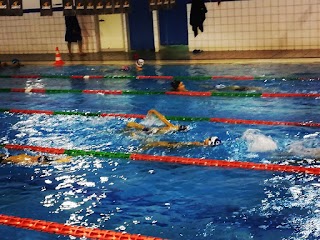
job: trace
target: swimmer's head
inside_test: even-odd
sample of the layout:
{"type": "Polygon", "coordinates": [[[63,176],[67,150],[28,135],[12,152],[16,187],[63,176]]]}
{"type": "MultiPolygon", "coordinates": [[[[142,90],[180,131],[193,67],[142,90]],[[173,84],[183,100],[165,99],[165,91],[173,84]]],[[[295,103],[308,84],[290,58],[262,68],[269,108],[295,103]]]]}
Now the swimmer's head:
{"type": "Polygon", "coordinates": [[[221,140],[216,136],[212,136],[214,137],[206,138],[208,139],[204,140],[204,144],[208,146],[217,146],[221,144],[221,140]]]}
{"type": "Polygon", "coordinates": [[[9,65],[5,62],[1,62],[0,60],[0,66],[6,66],[9,65]]]}
{"type": "Polygon", "coordinates": [[[16,58],[12,60],[12,64],[19,64],[20,63],[19,59],[16,59],[16,58]]]}
{"type": "Polygon", "coordinates": [[[6,159],[6,155],[4,154],[0,154],[0,162],[1,162],[6,159]]]}
{"type": "Polygon", "coordinates": [[[50,162],[49,158],[47,156],[43,155],[41,155],[38,159],[38,163],[45,163],[50,162]]]}
{"type": "Polygon", "coordinates": [[[171,82],[171,87],[172,85],[173,90],[177,90],[181,82],[182,81],[174,80],[175,81],[171,82]]]}
{"type": "Polygon", "coordinates": [[[183,82],[178,80],[173,80],[175,81],[171,82],[171,86],[173,91],[186,91],[185,86],[183,82]]]}
{"type": "Polygon", "coordinates": [[[145,127],[141,130],[145,132],[151,131],[150,130],[150,128],[149,127],[145,127]]]}
{"type": "Polygon", "coordinates": [[[226,88],[226,86],[222,84],[219,84],[214,87],[217,89],[222,89],[226,88]]]}
{"type": "Polygon", "coordinates": [[[142,59],[138,59],[136,62],[136,66],[140,68],[142,68],[144,64],[144,60],[142,59]]]}
{"type": "Polygon", "coordinates": [[[179,125],[178,127],[178,131],[187,131],[188,129],[189,128],[185,125],[179,125]]]}
{"type": "Polygon", "coordinates": [[[121,69],[123,71],[129,71],[130,69],[130,67],[128,66],[122,66],[121,69]]]}

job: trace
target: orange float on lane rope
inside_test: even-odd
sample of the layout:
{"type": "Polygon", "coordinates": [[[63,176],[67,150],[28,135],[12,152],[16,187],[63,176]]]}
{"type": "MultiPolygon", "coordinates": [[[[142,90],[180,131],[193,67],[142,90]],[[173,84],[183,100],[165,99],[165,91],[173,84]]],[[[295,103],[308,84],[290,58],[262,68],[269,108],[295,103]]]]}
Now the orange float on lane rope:
{"type": "Polygon", "coordinates": [[[171,156],[156,156],[144,154],[131,154],[129,158],[133,160],[148,161],[163,162],[181,164],[193,165],[206,166],[228,168],[234,168],[254,170],[273,171],[287,172],[298,173],[302,173],[320,175],[320,168],[311,168],[299,166],[292,166],[273,164],[254,163],[250,162],[230,161],[225,160],[207,159],[191,158],[171,156]]]}
{"type": "Polygon", "coordinates": [[[19,228],[38,231],[43,232],[60,235],[69,235],[80,238],[96,239],[103,240],[117,239],[130,240],[161,240],[161,238],[152,237],[134,234],[125,233],[108,230],[102,230],[95,228],[91,228],[79,226],[74,226],[53,222],[40,220],[36,220],[28,218],[23,218],[11,216],[0,214],[0,224],[3,225],[19,228]]]}

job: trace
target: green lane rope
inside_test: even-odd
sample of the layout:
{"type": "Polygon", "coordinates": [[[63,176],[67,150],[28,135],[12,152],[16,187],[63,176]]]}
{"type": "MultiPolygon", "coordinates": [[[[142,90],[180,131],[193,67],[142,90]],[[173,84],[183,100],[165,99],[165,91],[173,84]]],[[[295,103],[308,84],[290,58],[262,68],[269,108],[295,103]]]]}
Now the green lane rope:
{"type": "Polygon", "coordinates": [[[65,150],[64,153],[70,156],[98,156],[112,158],[119,158],[128,159],[130,158],[130,154],[126,153],[118,152],[105,152],[101,151],[85,150],[65,150]]]}
{"type": "Polygon", "coordinates": [[[2,88],[1,90],[0,88],[0,92],[11,92],[11,89],[9,88],[2,88]]]}
{"type": "Polygon", "coordinates": [[[124,90],[123,89],[122,94],[131,95],[158,95],[165,94],[165,92],[163,91],[149,91],[133,90],[124,90]]]}

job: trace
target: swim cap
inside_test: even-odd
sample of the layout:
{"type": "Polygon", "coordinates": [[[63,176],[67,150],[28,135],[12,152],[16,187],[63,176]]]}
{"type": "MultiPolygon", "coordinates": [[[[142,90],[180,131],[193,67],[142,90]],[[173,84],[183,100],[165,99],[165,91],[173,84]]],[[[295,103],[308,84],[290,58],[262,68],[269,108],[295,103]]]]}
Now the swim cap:
{"type": "Polygon", "coordinates": [[[20,62],[18,59],[13,59],[12,62],[12,64],[16,64],[20,62]]]}
{"type": "Polygon", "coordinates": [[[221,89],[226,88],[226,86],[222,84],[219,84],[214,87],[217,89],[221,89]]]}
{"type": "Polygon", "coordinates": [[[142,59],[138,59],[136,62],[136,66],[141,68],[144,64],[144,60],[142,59]]]}
{"type": "Polygon", "coordinates": [[[42,163],[50,161],[47,156],[43,155],[42,155],[37,159],[38,161],[38,163],[42,163]]]}
{"type": "Polygon", "coordinates": [[[187,126],[185,125],[179,125],[178,131],[186,131],[187,130],[187,126]]]}
{"type": "Polygon", "coordinates": [[[175,81],[171,82],[171,85],[174,90],[177,90],[181,82],[182,81],[174,80],[175,81]]]}
{"type": "Polygon", "coordinates": [[[0,154],[0,163],[5,160],[6,156],[5,154],[0,154]]]}
{"type": "Polygon", "coordinates": [[[149,129],[151,128],[145,127],[141,130],[147,132],[151,130],[149,129]]]}
{"type": "Polygon", "coordinates": [[[209,146],[217,146],[221,144],[221,141],[218,137],[214,136],[212,137],[210,137],[208,143],[209,146]]]}

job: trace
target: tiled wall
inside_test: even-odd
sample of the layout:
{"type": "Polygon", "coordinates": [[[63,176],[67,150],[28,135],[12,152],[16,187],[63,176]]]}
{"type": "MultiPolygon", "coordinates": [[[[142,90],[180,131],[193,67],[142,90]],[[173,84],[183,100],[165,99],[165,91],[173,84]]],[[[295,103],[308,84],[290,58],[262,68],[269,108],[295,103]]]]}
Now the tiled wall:
{"type": "MultiPolygon", "coordinates": [[[[219,7],[216,2],[207,2],[206,4],[208,11],[204,25],[204,31],[195,38],[190,25],[188,24],[189,49],[200,49],[208,51],[233,50],[257,50],[294,49],[320,49],[320,0],[241,0],[222,2],[219,7]]],[[[0,54],[9,53],[13,54],[26,53],[53,53],[57,45],[62,53],[67,53],[67,47],[64,40],[65,28],[64,18],[62,12],[54,12],[52,17],[41,17],[39,13],[27,13],[22,16],[0,17],[1,24],[0,41],[0,54]]],[[[84,52],[99,52],[100,48],[97,16],[78,16],[83,33],[84,52]]],[[[153,18],[155,47],[156,51],[160,49],[159,40],[158,15],[154,11],[153,18]]],[[[187,11],[188,19],[188,23],[190,14],[191,5],[188,4],[187,11]]],[[[78,51],[77,46],[73,45],[74,52],[78,51]]]]}
{"type": "MultiPolygon", "coordinates": [[[[208,11],[204,25],[204,32],[199,34],[195,39],[190,24],[189,27],[189,50],[200,49],[209,51],[230,50],[272,50],[279,49],[283,50],[302,49],[316,49],[320,48],[320,0],[243,0],[237,1],[222,2],[219,7],[217,3],[206,3],[208,11]]],[[[190,14],[191,4],[188,4],[188,22],[190,14]]]]}
{"type": "MultiPolygon", "coordinates": [[[[59,47],[60,53],[67,52],[67,46],[64,39],[65,33],[65,26],[64,17],[62,12],[53,12],[53,16],[40,16],[40,13],[27,13],[22,16],[1,16],[0,19],[1,23],[0,44],[0,54],[12,54],[35,53],[50,53],[54,52],[56,47],[59,47]]],[[[95,16],[77,16],[82,30],[83,42],[83,48],[84,52],[97,52],[99,47],[97,36],[95,16]]],[[[72,46],[74,52],[79,51],[76,44],[72,46]]]]}

